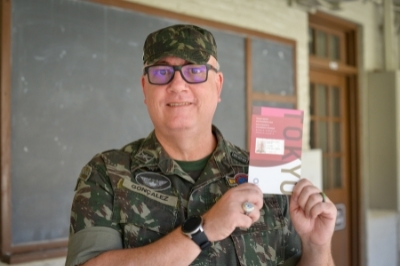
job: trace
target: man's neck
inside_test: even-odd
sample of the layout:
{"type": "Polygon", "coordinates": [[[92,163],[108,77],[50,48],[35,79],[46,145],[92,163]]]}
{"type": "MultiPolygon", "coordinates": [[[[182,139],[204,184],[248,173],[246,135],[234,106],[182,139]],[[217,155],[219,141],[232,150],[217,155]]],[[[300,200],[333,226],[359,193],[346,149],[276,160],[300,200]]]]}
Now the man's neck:
{"type": "Polygon", "coordinates": [[[156,137],[164,149],[171,158],[182,161],[194,161],[199,160],[211,154],[214,150],[217,144],[217,139],[213,134],[210,127],[210,130],[206,130],[201,132],[188,132],[184,130],[179,131],[175,134],[170,132],[167,134],[163,134],[163,132],[155,130],[156,137]]]}

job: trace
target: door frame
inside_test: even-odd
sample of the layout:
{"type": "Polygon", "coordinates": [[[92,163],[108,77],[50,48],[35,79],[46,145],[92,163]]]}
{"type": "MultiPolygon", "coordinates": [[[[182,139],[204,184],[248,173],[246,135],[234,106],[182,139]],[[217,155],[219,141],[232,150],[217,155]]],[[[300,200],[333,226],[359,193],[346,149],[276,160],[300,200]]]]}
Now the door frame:
{"type": "Polygon", "coordinates": [[[347,115],[348,123],[348,151],[349,181],[349,207],[352,210],[349,217],[351,222],[350,227],[351,234],[350,237],[350,247],[349,254],[351,254],[350,265],[361,265],[363,261],[362,240],[363,233],[365,230],[362,220],[363,214],[362,210],[361,171],[360,159],[361,149],[360,111],[359,74],[359,56],[358,52],[359,44],[359,35],[360,31],[358,25],[319,11],[313,14],[309,14],[309,25],[318,25],[318,27],[323,27],[343,32],[345,39],[344,46],[341,50],[345,56],[345,60],[332,63],[330,59],[321,58],[311,55],[309,56],[310,76],[313,70],[335,73],[344,75],[346,79],[346,88],[348,103],[347,115]]]}

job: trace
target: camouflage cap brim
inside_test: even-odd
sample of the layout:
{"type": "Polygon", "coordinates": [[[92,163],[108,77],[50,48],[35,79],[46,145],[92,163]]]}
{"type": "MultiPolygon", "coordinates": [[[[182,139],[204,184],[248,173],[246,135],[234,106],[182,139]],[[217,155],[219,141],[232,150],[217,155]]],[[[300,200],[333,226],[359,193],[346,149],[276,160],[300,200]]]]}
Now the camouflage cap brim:
{"type": "Polygon", "coordinates": [[[143,49],[143,63],[149,65],[153,64],[158,61],[168,56],[175,56],[196,64],[203,64],[207,63],[211,55],[217,59],[217,48],[215,40],[211,32],[194,25],[173,25],[154,32],[147,36],[143,49]]]}

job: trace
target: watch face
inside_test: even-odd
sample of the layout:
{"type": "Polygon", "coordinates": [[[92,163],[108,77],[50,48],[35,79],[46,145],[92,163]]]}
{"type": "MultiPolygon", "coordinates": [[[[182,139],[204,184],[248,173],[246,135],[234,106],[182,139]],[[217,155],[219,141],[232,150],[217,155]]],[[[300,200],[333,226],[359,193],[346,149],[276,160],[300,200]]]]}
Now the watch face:
{"type": "Polygon", "coordinates": [[[202,223],[202,217],[200,216],[190,216],[192,217],[188,218],[182,226],[182,231],[185,233],[190,234],[196,232],[201,225],[202,223]]]}

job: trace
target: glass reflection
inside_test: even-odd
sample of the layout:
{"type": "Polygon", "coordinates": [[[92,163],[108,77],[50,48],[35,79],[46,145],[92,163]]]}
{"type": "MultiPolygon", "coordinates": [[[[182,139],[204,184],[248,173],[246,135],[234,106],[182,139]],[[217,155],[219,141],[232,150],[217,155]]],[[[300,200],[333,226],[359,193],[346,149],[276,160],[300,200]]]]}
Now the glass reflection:
{"type": "Polygon", "coordinates": [[[327,114],[327,86],[322,84],[318,84],[316,93],[317,93],[316,99],[317,111],[317,115],[322,116],[326,116],[327,114]]]}
{"type": "Polygon", "coordinates": [[[325,32],[317,31],[316,32],[316,55],[319,57],[327,57],[327,35],[325,32]]]}
{"type": "Polygon", "coordinates": [[[340,61],[340,40],[338,36],[334,35],[330,35],[329,37],[330,59],[334,61],[340,61]]]}

